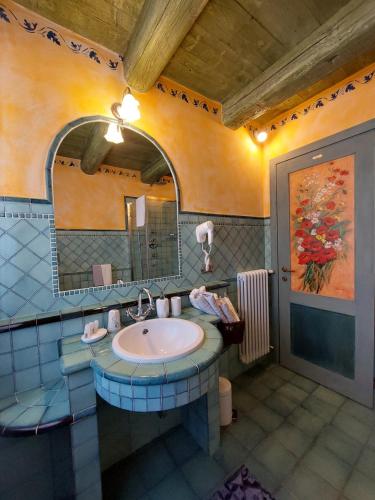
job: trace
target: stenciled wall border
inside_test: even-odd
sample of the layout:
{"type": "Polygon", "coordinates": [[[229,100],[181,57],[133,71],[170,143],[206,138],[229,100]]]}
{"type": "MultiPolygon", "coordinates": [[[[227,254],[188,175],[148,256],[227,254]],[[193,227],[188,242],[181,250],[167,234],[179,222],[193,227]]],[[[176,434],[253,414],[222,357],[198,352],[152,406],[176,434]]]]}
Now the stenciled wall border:
{"type": "Polygon", "coordinates": [[[54,28],[26,18],[20,19],[13,10],[3,4],[0,4],[0,20],[8,24],[15,24],[27,33],[34,35],[38,35],[49,41],[56,47],[65,47],[75,54],[83,55],[90,60],[98,64],[103,64],[111,70],[116,71],[122,68],[123,56],[119,55],[112,58],[105,56],[96,49],[91,46],[85,44],[63,36],[61,32],[54,28]]]}
{"type": "Polygon", "coordinates": [[[269,133],[281,128],[285,126],[286,124],[304,117],[313,111],[319,110],[329,104],[336,101],[342,96],[357,90],[358,86],[362,85],[366,85],[375,80],[375,69],[360,77],[347,82],[329,94],[322,95],[317,98],[310,104],[302,109],[293,111],[289,114],[285,116],[279,121],[272,123],[265,127],[257,127],[253,125],[247,125],[245,126],[250,132],[254,133],[261,129],[266,131],[269,133]]]}

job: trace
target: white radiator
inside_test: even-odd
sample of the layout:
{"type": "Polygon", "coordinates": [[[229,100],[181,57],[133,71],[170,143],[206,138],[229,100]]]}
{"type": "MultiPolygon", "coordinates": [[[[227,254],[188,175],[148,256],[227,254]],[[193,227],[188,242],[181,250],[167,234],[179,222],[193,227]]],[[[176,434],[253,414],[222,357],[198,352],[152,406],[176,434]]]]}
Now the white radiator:
{"type": "Polygon", "coordinates": [[[238,299],[238,307],[240,319],[245,321],[245,329],[243,342],[240,346],[240,360],[246,364],[250,363],[265,355],[270,352],[269,315],[268,276],[268,271],[263,269],[238,273],[237,277],[238,299]]]}

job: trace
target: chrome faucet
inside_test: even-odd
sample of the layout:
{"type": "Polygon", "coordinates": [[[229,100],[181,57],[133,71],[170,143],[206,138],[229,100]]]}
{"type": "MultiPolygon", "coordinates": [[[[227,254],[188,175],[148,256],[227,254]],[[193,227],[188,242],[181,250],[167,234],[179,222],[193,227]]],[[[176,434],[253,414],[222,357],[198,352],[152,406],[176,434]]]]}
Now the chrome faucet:
{"type": "Polygon", "coordinates": [[[142,288],[139,292],[138,297],[138,304],[137,311],[135,314],[129,307],[125,313],[137,322],[145,320],[154,308],[154,302],[150,290],[146,288],[142,288]],[[147,295],[149,303],[144,311],[142,303],[142,296],[143,290],[147,295]]]}

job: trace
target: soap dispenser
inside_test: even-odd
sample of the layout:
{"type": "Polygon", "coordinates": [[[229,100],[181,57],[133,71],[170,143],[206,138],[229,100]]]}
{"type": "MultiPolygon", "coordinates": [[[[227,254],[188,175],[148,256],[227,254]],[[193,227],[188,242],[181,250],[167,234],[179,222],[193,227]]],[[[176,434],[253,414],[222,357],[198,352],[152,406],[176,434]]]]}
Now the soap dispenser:
{"type": "Polygon", "coordinates": [[[156,310],[158,318],[167,318],[169,315],[169,299],[165,297],[163,292],[161,292],[160,299],[159,297],[156,301],[156,310]]]}

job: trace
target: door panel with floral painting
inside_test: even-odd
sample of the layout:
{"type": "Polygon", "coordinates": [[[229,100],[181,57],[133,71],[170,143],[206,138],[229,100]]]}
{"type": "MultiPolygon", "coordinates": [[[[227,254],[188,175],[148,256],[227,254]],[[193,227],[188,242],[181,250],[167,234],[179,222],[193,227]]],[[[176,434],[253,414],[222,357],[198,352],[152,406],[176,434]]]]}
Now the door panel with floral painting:
{"type": "Polygon", "coordinates": [[[374,329],[375,237],[374,233],[375,191],[375,130],[323,145],[313,144],[309,152],[298,152],[277,163],[272,174],[273,212],[273,236],[277,244],[273,266],[277,271],[277,292],[280,356],[280,363],[296,372],[371,407],[373,400],[374,350],[374,329]]]}
{"type": "Polygon", "coordinates": [[[295,271],[291,277],[291,287],[293,291],[318,294],[331,297],[353,300],[355,295],[354,284],[354,263],[355,255],[354,226],[354,157],[351,155],[346,157],[337,159],[307,168],[289,174],[290,219],[291,256],[290,254],[291,266],[295,271]]]}

